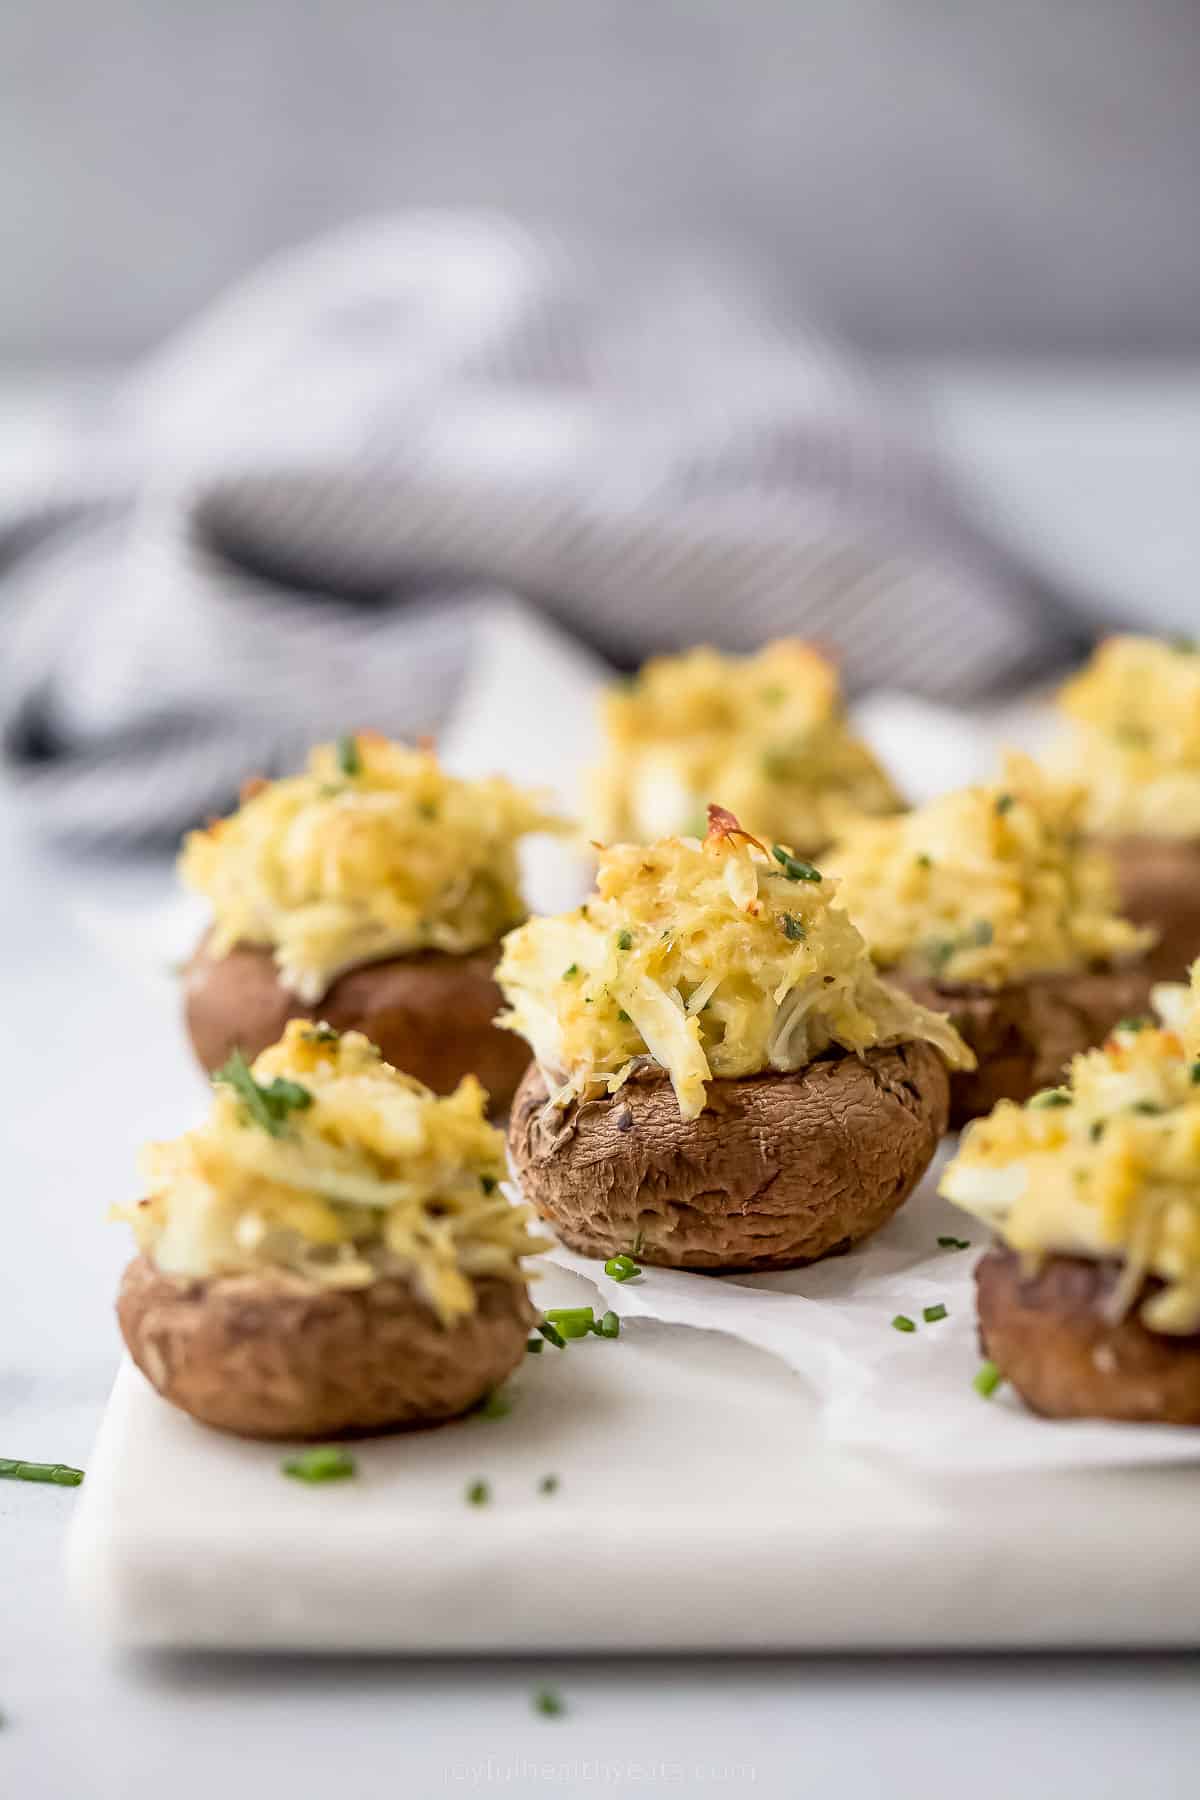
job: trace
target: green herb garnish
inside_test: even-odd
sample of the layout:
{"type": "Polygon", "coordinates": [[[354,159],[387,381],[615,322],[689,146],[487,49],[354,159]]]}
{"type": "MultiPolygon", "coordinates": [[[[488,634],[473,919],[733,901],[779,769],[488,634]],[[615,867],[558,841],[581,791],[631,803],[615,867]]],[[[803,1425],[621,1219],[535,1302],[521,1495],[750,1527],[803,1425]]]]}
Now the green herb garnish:
{"type": "Polygon", "coordinates": [[[489,1174],[484,1174],[480,1176],[480,1185],[484,1194],[490,1195],[495,1191],[498,1185],[497,1178],[489,1174]]]}
{"type": "Polygon", "coordinates": [[[596,1321],[592,1328],[595,1335],[610,1339],[618,1338],[620,1334],[620,1318],[614,1311],[607,1311],[600,1320],[596,1321]]]}
{"type": "Polygon", "coordinates": [[[556,1326],[544,1321],[537,1325],[537,1330],[543,1339],[555,1347],[561,1349],[565,1347],[566,1340],[556,1326]]]}
{"type": "Polygon", "coordinates": [[[1150,1026],[1151,1020],[1145,1016],[1132,1016],[1119,1021],[1114,1030],[1130,1033],[1139,1033],[1150,1026]]]}
{"type": "Polygon", "coordinates": [[[511,1411],[512,1403],[501,1390],[495,1389],[486,1394],[475,1410],[477,1416],[490,1421],[507,1416],[511,1411]]]}
{"type": "Polygon", "coordinates": [[[984,1361],[971,1382],[975,1390],[981,1397],[990,1398],[1001,1384],[1004,1378],[993,1361],[984,1361]]]}
{"type": "Polygon", "coordinates": [[[355,1459],[342,1446],[330,1445],[308,1449],[281,1463],[282,1473],[312,1485],[351,1477],[357,1473],[355,1459]]]}
{"type": "Polygon", "coordinates": [[[574,962],[563,971],[562,980],[570,980],[576,977],[579,972],[578,964],[574,962]]]}
{"type": "Polygon", "coordinates": [[[337,744],[337,759],[339,770],[344,776],[354,778],[362,772],[362,762],[357,737],[351,733],[339,737],[337,744]]]}
{"type": "Polygon", "coordinates": [[[919,852],[915,859],[918,866],[926,870],[930,869],[933,865],[933,859],[927,852],[919,852]]]}
{"type": "Polygon", "coordinates": [[[1132,1104],[1130,1111],[1145,1116],[1160,1116],[1165,1110],[1162,1105],[1152,1100],[1142,1099],[1132,1104]]]}
{"type": "Polygon", "coordinates": [[[780,845],[772,845],[772,855],[783,871],[788,881],[818,882],[822,880],[821,874],[810,862],[797,857],[780,845]]]}
{"type": "Polygon", "coordinates": [[[594,1330],[594,1312],[591,1306],[585,1307],[548,1309],[545,1316],[547,1321],[553,1325],[564,1340],[580,1339],[587,1336],[594,1330]]]}
{"type": "Polygon", "coordinates": [[[940,1248],[957,1251],[963,1250],[970,1247],[970,1241],[950,1235],[939,1235],[936,1242],[940,1248]]]}
{"type": "Polygon", "coordinates": [[[268,1086],[258,1083],[240,1050],[235,1050],[224,1066],[214,1074],[212,1081],[230,1086],[254,1122],[273,1137],[285,1136],[289,1113],[306,1109],[312,1104],[312,1093],[300,1084],[277,1076],[268,1086]]]}
{"type": "Polygon", "coordinates": [[[933,1305],[923,1308],[922,1315],[924,1322],[929,1323],[938,1322],[948,1317],[948,1309],[944,1303],[937,1303],[933,1305]]]}
{"type": "Polygon", "coordinates": [[[1032,1109],[1046,1109],[1068,1107],[1073,1103],[1071,1094],[1065,1089],[1059,1087],[1041,1090],[1032,1097],[1027,1104],[1032,1109]]]}
{"type": "Polygon", "coordinates": [[[538,1486],[538,1491],[543,1494],[552,1494],[558,1490],[560,1483],[559,1476],[552,1474],[547,1474],[540,1479],[538,1486]]]}
{"type": "Polygon", "coordinates": [[[27,1461],[22,1459],[0,1458],[0,1478],[62,1486],[73,1487],[80,1485],[84,1479],[84,1471],[64,1464],[27,1461]]]}
{"type": "Polygon", "coordinates": [[[617,945],[620,950],[627,951],[631,949],[633,944],[633,940],[632,933],[627,929],[623,929],[618,933],[617,940],[617,945]]]}
{"type": "Polygon", "coordinates": [[[438,807],[435,801],[429,800],[422,800],[418,805],[418,813],[421,818],[432,823],[438,816],[438,807]]]}
{"type": "Polygon", "coordinates": [[[465,1491],[465,1497],[468,1504],[477,1507],[487,1504],[491,1497],[489,1484],[484,1480],[478,1479],[468,1485],[465,1491]]]}
{"type": "Polygon", "coordinates": [[[1190,1069],[1190,1080],[1193,1085],[1200,1085],[1200,1059],[1192,1062],[1190,1069]]]}
{"type": "Polygon", "coordinates": [[[903,1333],[911,1333],[916,1331],[916,1325],[909,1316],[897,1314],[891,1321],[892,1328],[903,1333]]]}
{"type": "Polygon", "coordinates": [[[535,1692],[532,1701],[534,1711],[543,1717],[561,1717],[566,1711],[565,1704],[560,1695],[554,1689],[544,1688],[535,1692]]]}
{"type": "Polygon", "coordinates": [[[642,1273],[641,1269],[631,1256],[621,1253],[604,1262],[604,1273],[617,1282],[624,1282],[635,1278],[642,1273]]]}
{"type": "Polygon", "coordinates": [[[1093,1143],[1099,1142],[1103,1135],[1105,1129],[1106,1121],[1102,1120],[1094,1120],[1089,1127],[1089,1140],[1093,1143]]]}
{"type": "Polygon", "coordinates": [[[307,1041],[319,1043],[335,1043],[340,1041],[340,1032],[326,1023],[321,1022],[303,1033],[307,1041]]]}
{"type": "Polygon", "coordinates": [[[995,801],[995,810],[998,815],[1003,815],[1010,811],[1014,804],[1014,797],[1008,793],[1001,793],[995,801]]]}
{"type": "Polygon", "coordinates": [[[796,942],[803,941],[806,937],[806,928],[803,922],[791,914],[785,913],[781,915],[780,922],[785,935],[790,941],[796,942]]]}
{"type": "Polygon", "coordinates": [[[631,1016],[623,1009],[619,1009],[617,1014],[618,1022],[625,1024],[632,1024],[631,1016]]]}

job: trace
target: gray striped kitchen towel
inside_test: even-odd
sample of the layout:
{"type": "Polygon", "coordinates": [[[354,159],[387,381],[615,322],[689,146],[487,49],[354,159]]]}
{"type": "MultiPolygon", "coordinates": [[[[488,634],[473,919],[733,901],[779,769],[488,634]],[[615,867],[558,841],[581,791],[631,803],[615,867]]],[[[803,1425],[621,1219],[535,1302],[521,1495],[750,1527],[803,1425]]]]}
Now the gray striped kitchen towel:
{"type": "Polygon", "coordinates": [[[125,843],[162,839],[228,802],[244,772],[293,766],[311,741],[363,722],[406,736],[436,731],[454,703],[482,608],[516,594],[621,665],[698,640],[742,651],[778,633],[811,636],[836,652],[852,689],[884,683],[962,701],[1057,659],[1069,635],[1060,618],[970,532],[929,459],[894,427],[869,382],[816,331],[778,315],[746,281],[711,263],[575,255],[502,219],[433,213],[356,227],[268,265],[123,385],[102,426],[40,458],[0,513],[0,737],[10,782],[41,826],[59,837],[125,843]]]}

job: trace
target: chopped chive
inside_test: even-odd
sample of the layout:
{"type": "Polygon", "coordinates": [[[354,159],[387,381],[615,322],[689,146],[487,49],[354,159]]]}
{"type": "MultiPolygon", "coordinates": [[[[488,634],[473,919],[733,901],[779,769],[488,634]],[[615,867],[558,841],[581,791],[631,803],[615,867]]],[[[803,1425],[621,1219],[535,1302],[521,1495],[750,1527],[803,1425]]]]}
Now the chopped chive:
{"type": "Polygon", "coordinates": [[[1160,1116],[1165,1110],[1160,1104],[1148,1099],[1144,1099],[1134,1102],[1130,1110],[1137,1114],[1148,1116],[1160,1116]]]}
{"type": "Polygon", "coordinates": [[[418,803],[418,813],[421,818],[431,822],[436,820],[438,816],[438,807],[435,801],[429,800],[423,800],[418,803]]]}
{"type": "Polygon", "coordinates": [[[618,1010],[618,1021],[624,1024],[632,1024],[631,1016],[623,1009],[618,1010]]]}
{"type": "Polygon", "coordinates": [[[1130,1033],[1138,1033],[1147,1028],[1151,1022],[1147,1016],[1132,1016],[1120,1020],[1114,1030],[1130,1033]]]}
{"type": "Polygon", "coordinates": [[[465,1497],[468,1504],[477,1507],[487,1504],[491,1497],[489,1484],[484,1480],[478,1479],[468,1485],[465,1491],[465,1497]]]}
{"type": "Polygon", "coordinates": [[[972,1384],[976,1392],[983,1398],[990,1398],[1001,1384],[1004,1378],[993,1361],[985,1361],[974,1376],[972,1384]]]}
{"type": "Polygon", "coordinates": [[[544,1350],[544,1339],[538,1335],[527,1340],[526,1349],[526,1354],[542,1354],[544,1350]]]}
{"type": "Polygon", "coordinates": [[[915,859],[918,866],[926,870],[930,869],[933,865],[933,859],[927,852],[919,852],[915,859]]]}
{"type": "Polygon", "coordinates": [[[1200,1085],[1200,1059],[1192,1062],[1190,1069],[1190,1080],[1193,1085],[1200,1085]]]}
{"type": "Polygon", "coordinates": [[[780,918],[781,926],[786,937],[793,942],[802,941],[806,938],[806,928],[803,922],[793,915],[785,913],[780,918]]]}
{"type": "Polygon", "coordinates": [[[1062,1088],[1052,1088],[1038,1091],[1028,1102],[1029,1107],[1033,1109],[1048,1109],[1066,1107],[1072,1105],[1072,1097],[1069,1092],[1062,1088]]]}
{"type": "Polygon", "coordinates": [[[604,1273],[615,1281],[622,1282],[633,1279],[642,1273],[641,1269],[631,1256],[621,1253],[605,1261],[604,1273]]]}
{"type": "Polygon", "coordinates": [[[607,1311],[593,1328],[596,1335],[609,1339],[619,1338],[620,1332],[620,1318],[614,1311],[607,1311]]]}
{"type": "Polygon", "coordinates": [[[577,976],[579,971],[577,962],[572,962],[563,972],[562,979],[569,980],[577,976]]]}
{"type": "Polygon", "coordinates": [[[351,733],[339,737],[337,744],[337,759],[340,772],[346,777],[355,777],[362,772],[362,762],[357,737],[351,733]]]}
{"type": "Polygon", "coordinates": [[[475,1410],[478,1417],[489,1420],[499,1419],[508,1415],[511,1411],[511,1402],[501,1390],[496,1389],[488,1392],[475,1410]]]}
{"type": "Polygon", "coordinates": [[[1105,1132],[1106,1120],[1094,1120],[1089,1128],[1089,1140],[1093,1143],[1099,1142],[1105,1132]]]}
{"type": "Polygon", "coordinates": [[[627,929],[623,929],[618,933],[617,940],[617,945],[620,950],[627,951],[631,949],[633,944],[633,940],[632,933],[627,929]]]}
{"type": "Polygon", "coordinates": [[[321,1022],[304,1032],[304,1036],[308,1041],[325,1044],[339,1042],[341,1033],[326,1023],[321,1022]]]}
{"type": "Polygon", "coordinates": [[[357,1471],[354,1457],[341,1446],[329,1445],[308,1449],[281,1463],[282,1472],[290,1477],[311,1484],[315,1484],[353,1477],[357,1471]]]}
{"type": "Polygon", "coordinates": [[[544,1321],[538,1324],[537,1329],[543,1339],[555,1347],[561,1349],[565,1347],[566,1340],[553,1324],[544,1321]]]}
{"type": "Polygon", "coordinates": [[[970,1241],[950,1235],[939,1235],[936,1242],[940,1248],[957,1251],[963,1250],[970,1247],[970,1241]]]}
{"type": "Polygon", "coordinates": [[[546,1319],[561,1327],[564,1322],[582,1322],[590,1324],[594,1316],[594,1309],[591,1305],[579,1307],[548,1309],[545,1314],[546,1319]]]}
{"type": "Polygon", "coordinates": [[[27,1461],[22,1459],[0,1458],[0,1478],[71,1487],[79,1486],[84,1481],[84,1471],[64,1464],[27,1461]]]}
{"type": "Polygon", "coordinates": [[[258,1082],[241,1051],[235,1049],[226,1062],[212,1077],[214,1083],[231,1087],[253,1122],[273,1137],[283,1136],[286,1132],[288,1115],[292,1110],[303,1110],[312,1105],[313,1097],[310,1091],[298,1083],[277,1076],[268,1086],[258,1082]]]}
{"type": "Polygon", "coordinates": [[[495,1191],[498,1185],[497,1178],[488,1174],[480,1175],[480,1182],[481,1188],[484,1193],[489,1195],[495,1191]]]}
{"type": "Polygon", "coordinates": [[[541,1478],[538,1484],[538,1492],[548,1495],[552,1494],[558,1490],[560,1483],[559,1476],[552,1474],[547,1474],[541,1478]]]}
{"type": "Polygon", "coordinates": [[[894,1316],[891,1322],[893,1329],[905,1333],[913,1333],[916,1329],[916,1325],[910,1317],[898,1314],[894,1316]]]}
{"type": "Polygon", "coordinates": [[[644,1230],[639,1229],[634,1238],[629,1255],[629,1260],[634,1260],[641,1255],[644,1247],[644,1230]]]}
{"type": "Polygon", "coordinates": [[[1014,804],[1014,797],[1008,793],[1001,793],[995,801],[995,810],[997,814],[1003,815],[1010,811],[1014,804]]]}
{"type": "Polygon", "coordinates": [[[772,856],[781,867],[789,881],[820,882],[823,878],[814,865],[804,859],[795,856],[782,846],[775,844],[772,848],[772,856]]]}
{"type": "Polygon", "coordinates": [[[561,1717],[566,1711],[565,1704],[558,1692],[550,1688],[543,1688],[535,1692],[532,1700],[533,1710],[543,1717],[561,1717]]]}
{"type": "Polygon", "coordinates": [[[938,1322],[948,1317],[948,1310],[944,1302],[923,1308],[922,1316],[925,1323],[930,1323],[938,1322]]]}

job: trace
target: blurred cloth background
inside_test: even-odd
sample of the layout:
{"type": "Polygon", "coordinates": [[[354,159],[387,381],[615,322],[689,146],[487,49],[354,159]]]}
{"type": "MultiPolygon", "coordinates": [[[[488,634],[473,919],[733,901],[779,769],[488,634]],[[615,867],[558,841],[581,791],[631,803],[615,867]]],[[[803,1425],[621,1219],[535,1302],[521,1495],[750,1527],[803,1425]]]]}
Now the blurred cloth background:
{"type": "Polygon", "coordinates": [[[438,729],[459,690],[481,608],[515,593],[620,664],[701,638],[742,649],[783,630],[817,636],[841,657],[850,686],[897,685],[960,703],[1058,666],[1090,630],[1121,616],[1120,594],[1071,590],[1070,606],[972,526],[916,427],[891,412],[868,367],[882,353],[1189,355],[1200,351],[1200,241],[1187,230],[1200,147],[1200,32],[1183,1],[931,8],[921,0],[859,0],[797,9],[779,0],[526,0],[324,4],[47,0],[0,20],[0,203],[16,244],[0,297],[0,355],[19,367],[133,359],[99,409],[75,408],[5,484],[0,501],[0,730],[9,778],[43,829],[116,844],[163,838],[227,801],[245,769],[287,767],[312,738],[361,723],[407,734],[438,729]]]}

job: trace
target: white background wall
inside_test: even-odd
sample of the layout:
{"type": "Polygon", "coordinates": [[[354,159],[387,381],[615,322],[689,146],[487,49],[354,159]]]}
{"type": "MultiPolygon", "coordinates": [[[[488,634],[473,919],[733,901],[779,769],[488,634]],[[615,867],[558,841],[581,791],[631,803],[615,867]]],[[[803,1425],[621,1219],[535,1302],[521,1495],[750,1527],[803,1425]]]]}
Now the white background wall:
{"type": "Polygon", "coordinates": [[[795,295],[820,304],[856,338],[891,351],[1193,351],[1200,345],[1200,233],[1195,229],[1200,146],[1200,7],[1192,0],[598,0],[5,0],[0,9],[0,356],[30,361],[125,354],[149,344],[266,252],[359,213],[415,203],[499,204],[573,228],[642,236],[714,237],[777,264],[795,295]]]}

